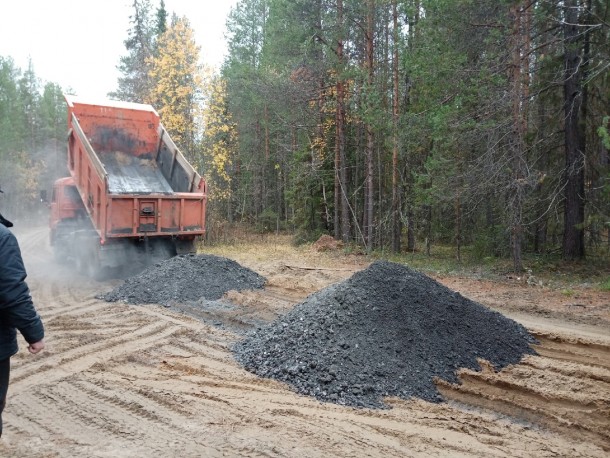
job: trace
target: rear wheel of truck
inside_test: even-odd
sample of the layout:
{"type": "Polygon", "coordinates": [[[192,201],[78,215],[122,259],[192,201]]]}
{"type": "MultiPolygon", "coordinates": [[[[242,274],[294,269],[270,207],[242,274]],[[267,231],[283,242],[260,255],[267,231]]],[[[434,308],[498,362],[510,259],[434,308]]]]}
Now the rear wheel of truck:
{"type": "Polygon", "coordinates": [[[55,262],[59,264],[67,264],[70,256],[70,248],[67,242],[70,236],[66,231],[61,223],[59,223],[56,229],[51,232],[50,241],[52,247],[53,255],[55,262]]]}
{"type": "Polygon", "coordinates": [[[88,231],[78,231],[75,235],[75,260],[76,268],[79,274],[83,275],[95,280],[101,279],[101,274],[102,270],[98,254],[96,251],[98,242],[96,235],[88,231]]]}
{"type": "Polygon", "coordinates": [[[53,253],[54,259],[57,264],[65,265],[67,263],[68,259],[68,254],[66,248],[57,242],[53,245],[53,253]]]}
{"type": "Polygon", "coordinates": [[[78,252],[80,253],[77,253],[74,260],[75,264],[75,268],[78,273],[83,275],[87,275],[86,270],[87,272],[87,261],[85,256],[82,252],[78,252]]]}
{"type": "Polygon", "coordinates": [[[101,280],[102,278],[101,272],[102,272],[101,266],[100,266],[98,261],[93,257],[89,259],[86,265],[86,273],[89,278],[96,280],[101,280]]]}
{"type": "Polygon", "coordinates": [[[76,268],[79,273],[86,276],[91,279],[98,281],[102,281],[106,279],[109,275],[109,271],[107,268],[103,268],[100,264],[99,261],[95,255],[89,252],[89,255],[81,253],[77,256],[76,263],[76,268]]]}
{"type": "Polygon", "coordinates": [[[195,240],[174,240],[175,251],[177,255],[183,254],[196,253],[197,251],[196,247],[195,240]]]}

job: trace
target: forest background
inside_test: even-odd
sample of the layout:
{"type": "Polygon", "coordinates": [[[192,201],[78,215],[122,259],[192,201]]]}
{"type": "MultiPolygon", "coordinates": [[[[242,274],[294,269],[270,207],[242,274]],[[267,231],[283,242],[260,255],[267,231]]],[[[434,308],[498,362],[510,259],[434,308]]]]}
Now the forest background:
{"type": "MultiPolygon", "coordinates": [[[[118,64],[121,75],[111,98],[152,104],[179,147],[206,177],[209,187],[208,234],[240,224],[264,231],[290,231],[298,242],[312,241],[325,233],[367,252],[430,253],[437,247],[449,247],[458,261],[467,253],[475,259],[510,259],[515,272],[523,271],[528,256],[544,256],[607,265],[610,258],[610,0],[240,0],[227,20],[228,52],[220,71],[202,67],[200,50],[187,17],[169,16],[164,1],[134,0],[124,55],[118,64]]],[[[62,93],[71,91],[57,83],[41,83],[32,63],[23,71],[8,55],[0,58],[0,187],[9,191],[2,197],[3,212],[19,216],[41,212],[40,191],[49,192],[55,179],[65,175],[66,108],[62,93]]]]}

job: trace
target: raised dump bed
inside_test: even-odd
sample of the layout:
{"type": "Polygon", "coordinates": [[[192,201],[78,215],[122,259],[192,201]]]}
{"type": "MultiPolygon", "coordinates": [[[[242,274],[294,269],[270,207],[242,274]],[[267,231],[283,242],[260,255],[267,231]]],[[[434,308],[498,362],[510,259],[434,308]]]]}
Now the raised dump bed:
{"type": "Polygon", "coordinates": [[[111,101],[93,101],[66,95],[68,110],[68,168],[72,177],[56,181],[53,196],[51,226],[51,243],[56,247],[59,257],[71,257],[96,266],[114,266],[130,262],[127,246],[138,248],[137,252],[146,256],[154,254],[156,247],[162,247],[162,251],[173,253],[194,250],[193,240],[205,233],[206,183],[178,149],[161,123],[157,113],[151,105],[111,101]]]}

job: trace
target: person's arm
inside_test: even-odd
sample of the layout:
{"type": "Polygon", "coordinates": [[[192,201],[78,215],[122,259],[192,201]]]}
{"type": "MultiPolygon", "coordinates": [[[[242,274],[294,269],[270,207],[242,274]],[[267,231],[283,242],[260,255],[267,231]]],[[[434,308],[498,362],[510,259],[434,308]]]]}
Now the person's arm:
{"type": "Polygon", "coordinates": [[[27,284],[25,281],[26,275],[25,269],[17,241],[13,234],[7,230],[0,239],[0,317],[11,326],[18,329],[30,346],[31,353],[33,345],[34,353],[38,353],[44,346],[44,328],[41,320],[34,307],[27,284]]]}

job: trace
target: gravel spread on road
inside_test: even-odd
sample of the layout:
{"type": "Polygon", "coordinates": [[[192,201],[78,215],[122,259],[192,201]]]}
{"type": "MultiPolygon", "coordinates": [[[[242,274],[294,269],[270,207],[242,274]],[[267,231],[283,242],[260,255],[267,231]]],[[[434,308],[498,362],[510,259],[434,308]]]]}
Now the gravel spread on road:
{"type": "Polygon", "coordinates": [[[535,353],[529,345],[536,341],[520,324],[447,288],[429,277],[400,264],[379,261],[342,282],[331,286],[311,295],[278,320],[265,327],[258,328],[234,346],[235,357],[246,369],[258,375],[288,383],[299,393],[343,405],[375,408],[384,407],[383,396],[395,396],[406,399],[415,397],[434,402],[443,401],[434,384],[434,377],[457,383],[456,370],[460,368],[480,370],[477,358],[487,360],[497,369],[519,362],[524,355],[535,353]]]}

